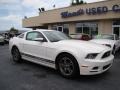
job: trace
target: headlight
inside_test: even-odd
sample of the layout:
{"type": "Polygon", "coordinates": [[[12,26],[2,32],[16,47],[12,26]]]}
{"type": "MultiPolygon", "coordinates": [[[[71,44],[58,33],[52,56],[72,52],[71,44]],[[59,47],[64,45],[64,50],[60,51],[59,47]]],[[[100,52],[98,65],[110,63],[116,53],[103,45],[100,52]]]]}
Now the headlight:
{"type": "Polygon", "coordinates": [[[107,44],[102,44],[106,46],[107,46],[111,48],[111,45],[107,44]]]}
{"type": "Polygon", "coordinates": [[[98,54],[99,53],[90,53],[92,54],[88,54],[86,57],[86,59],[95,59],[98,54]]]}

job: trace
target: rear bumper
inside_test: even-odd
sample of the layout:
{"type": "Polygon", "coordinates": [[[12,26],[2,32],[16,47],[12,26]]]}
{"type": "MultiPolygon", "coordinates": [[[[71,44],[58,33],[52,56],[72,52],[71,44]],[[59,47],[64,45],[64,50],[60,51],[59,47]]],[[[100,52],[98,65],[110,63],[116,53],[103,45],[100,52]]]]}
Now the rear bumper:
{"type": "Polygon", "coordinates": [[[112,54],[111,56],[108,56],[110,57],[103,59],[105,60],[86,60],[85,63],[84,62],[81,66],[80,64],[80,75],[93,75],[102,73],[108,70],[112,65],[114,57],[112,54]]]}

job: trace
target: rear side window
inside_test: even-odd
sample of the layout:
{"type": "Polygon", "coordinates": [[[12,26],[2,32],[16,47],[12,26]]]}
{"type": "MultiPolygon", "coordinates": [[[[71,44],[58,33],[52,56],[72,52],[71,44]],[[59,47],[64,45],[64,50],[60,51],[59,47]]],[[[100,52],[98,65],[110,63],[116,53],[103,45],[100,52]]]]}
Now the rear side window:
{"type": "Polygon", "coordinates": [[[37,38],[37,36],[38,34],[34,32],[30,33],[28,33],[26,39],[29,40],[35,40],[33,39],[37,38]]]}
{"type": "Polygon", "coordinates": [[[28,32],[26,36],[26,40],[30,40],[34,41],[36,37],[37,38],[41,38],[45,39],[43,35],[41,34],[43,33],[32,31],[34,32],[28,32]]]}
{"type": "Polygon", "coordinates": [[[22,34],[17,37],[21,38],[24,38],[24,34],[22,34]]]}

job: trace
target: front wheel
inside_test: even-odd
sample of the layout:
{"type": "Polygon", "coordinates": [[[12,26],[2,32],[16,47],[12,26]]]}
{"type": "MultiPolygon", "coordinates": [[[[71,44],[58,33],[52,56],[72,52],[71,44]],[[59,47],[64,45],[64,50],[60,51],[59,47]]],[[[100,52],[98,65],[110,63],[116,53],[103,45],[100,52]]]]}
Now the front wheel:
{"type": "Polygon", "coordinates": [[[79,67],[77,62],[75,58],[72,56],[68,54],[64,55],[63,55],[59,57],[58,64],[58,69],[62,76],[63,76],[67,78],[71,78],[77,76],[79,72],[79,67]]]}
{"type": "Polygon", "coordinates": [[[19,51],[18,48],[14,47],[12,50],[12,57],[14,62],[21,62],[21,56],[19,51]]]}

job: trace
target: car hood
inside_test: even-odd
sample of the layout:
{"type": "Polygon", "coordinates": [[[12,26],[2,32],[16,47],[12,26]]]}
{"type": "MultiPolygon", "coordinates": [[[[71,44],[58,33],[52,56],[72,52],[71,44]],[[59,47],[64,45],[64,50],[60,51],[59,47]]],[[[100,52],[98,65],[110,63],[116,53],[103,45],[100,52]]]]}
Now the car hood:
{"type": "Polygon", "coordinates": [[[116,40],[112,40],[104,39],[94,39],[89,41],[92,42],[100,44],[107,44],[114,45],[116,42],[116,40]]]}
{"type": "Polygon", "coordinates": [[[98,53],[103,51],[106,50],[110,49],[110,48],[102,45],[91,42],[87,41],[77,40],[63,40],[55,43],[65,47],[68,47],[80,49],[84,51],[90,52],[94,52],[98,53]]]}

